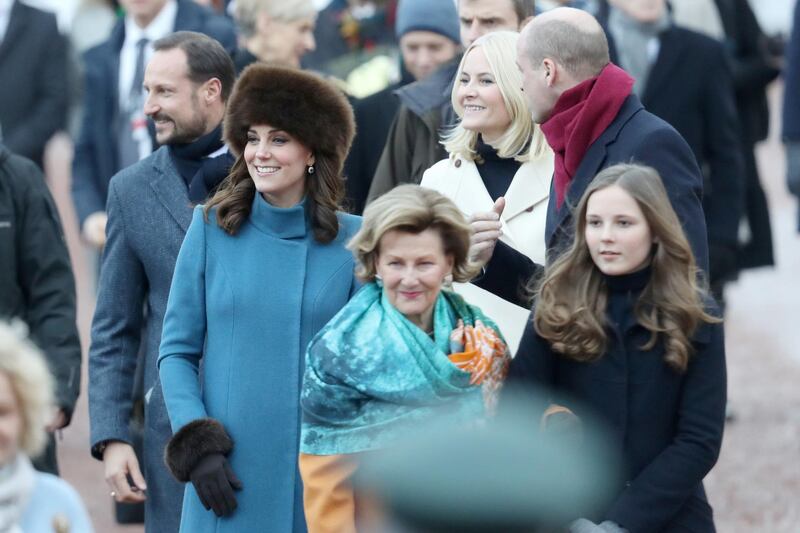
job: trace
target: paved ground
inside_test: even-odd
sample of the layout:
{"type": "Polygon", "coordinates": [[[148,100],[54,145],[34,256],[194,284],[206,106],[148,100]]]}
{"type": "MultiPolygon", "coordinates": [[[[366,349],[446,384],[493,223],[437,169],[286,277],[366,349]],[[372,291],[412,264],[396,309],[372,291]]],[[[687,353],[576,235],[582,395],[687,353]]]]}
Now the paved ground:
{"type": "MultiPolygon", "coordinates": [[[[800,236],[794,232],[796,204],[785,191],[783,154],[775,133],[759,149],[759,164],[771,203],[778,268],[745,273],[730,290],[726,331],[727,335],[730,401],[737,419],[727,429],[720,461],[707,480],[708,492],[716,513],[718,528],[720,532],[796,532],[800,526],[800,381],[800,286],[796,279],[800,270],[800,236]]],[[[65,431],[59,452],[64,477],[76,486],[87,505],[99,533],[139,532],[142,528],[113,526],[111,506],[100,463],[89,457],[86,395],[84,391],[71,427],[65,431]]],[[[76,274],[79,297],[79,323],[84,347],[88,347],[88,333],[94,298],[90,272],[91,259],[78,242],[74,215],[68,196],[69,142],[62,139],[57,141],[50,163],[51,184],[64,219],[76,274]]],[[[770,96],[775,103],[779,95],[777,86],[770,96]]]]}

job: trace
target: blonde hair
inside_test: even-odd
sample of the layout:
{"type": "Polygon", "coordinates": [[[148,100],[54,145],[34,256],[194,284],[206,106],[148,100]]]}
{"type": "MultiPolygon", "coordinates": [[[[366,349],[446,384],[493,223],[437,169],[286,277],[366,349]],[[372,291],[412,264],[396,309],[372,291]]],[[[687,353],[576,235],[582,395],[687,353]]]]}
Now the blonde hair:
{"type": "Polygon", "coordinates": [[[592,260],[585,236],[587,204],[594,192],[613,186],[621,187],[634,199],[640,208],[655,240],[652,252],[650,279],[635,304],[634,313],[639,324],[651,333],[649,341],[640,348],[650,351],[660,339],[664,345],[666,363],[678,372],[684,372],[693,353],[692,338],[697,328],[704,323],[716,323],[721,321],[705,311],[706,289],[698,283],[698,271],[693,253],[658,173],[650,167],[630,164],[618,164],[605,169],[594,178],[578,204],[574,215],[575,225],[573,245],[547,269],[538,291],[533,323],[538,334],[549,342],[554,350],[578,361],[593,361],[605,353],[608,341],[606,312],[608,293],[605,279],[592,260]]]}
{"type": "Polygon", "coordinates": [[[441,237],[445,254],[453,256],[453,280],[459,282],[467,282],[477,274],[478,268],[470,262],[468,254],[470,243],[471,229],[464,216],[452,200],[434,190],[411,184],[398,186],[370,203],[364,211],[362,225],[359,231],[348,244],[348,248],[353,252],[357,264],[356,273],[363,281],[373,281],[376,276],[376,261],[380,251],[379,247],[381,239],[386,233],[394,230],[418,234],[430,228],[436,229],[441,237]]]}
{"type": "Polygon", "coordinates": [[[29,456],[36,456],[43,450],[46,443],[46,433],[45,428],[51,417],[54,404],[53,395],[53,380],[40,350],[31,343],[23,332],[28,328],[20,321],[13,324],[0,321],[0,372],[8,377],[13,393],[17,399],[22,420],[22,430],[20,440],[20,449],[29,456]]]}
{"type": "MultiPolygon", "coordinates": [[[[476,40],[465,52],[459,65],[451,95],[451,103],[459,118],[463,118],[464,109],[458,100],[458,92],[461,78],[467,57],[474,49],[481,48],[490,67],[492,74],[501,94],[511,121],[510,125],[495,145],[500,158],[513,158],[520,162],[525,162],[539,157],[548,152],[549,148],[539,126],[534,123],[525,97],[521,90],[522,84],[522,76],[514,61],[519,33],[511,31],[499,31],[487,34],[476,40]]],[[[457,155],[472,161],[477,157],[476,148],[479,132],[466,130],[460,122],[443,136],[442,143],[451,157],[457,155]]]]}
{"type": "Polygon", "coordinates": [[[270,18],[280,21],[287,22],[315,16],[317,12],[312,0],[236,0],[234,12],[234,17],[241,35],[246,38],[253,36],[256,32],[258,16],[263,12],[267,13],[270,18]]]}

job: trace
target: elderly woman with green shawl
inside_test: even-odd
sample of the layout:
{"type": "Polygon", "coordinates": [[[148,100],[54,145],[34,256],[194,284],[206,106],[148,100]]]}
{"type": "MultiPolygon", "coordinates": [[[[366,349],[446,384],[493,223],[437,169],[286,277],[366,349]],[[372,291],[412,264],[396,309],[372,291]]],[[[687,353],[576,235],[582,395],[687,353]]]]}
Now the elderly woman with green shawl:
{"type": "Polygon", "coordinates": [[[304,484],[304,501],[309,532],[355,532],[356,502],[348,482],[358,463],[358,454],[385,448],[418,424],[444,412],[450,420],[479,420],[491,411],[510,359],[506,344],[495,323],[446,287],[453,281],[466,282],[476,273],[469,259],[470,227],[455,204],[437,191],[405,184],[376,199],[365,211],[362,226],[349,245],[357,260],[357,274],[366,284],[316,336],[308,347],[301,403],[303,411],[300,468],[304,484]]]}

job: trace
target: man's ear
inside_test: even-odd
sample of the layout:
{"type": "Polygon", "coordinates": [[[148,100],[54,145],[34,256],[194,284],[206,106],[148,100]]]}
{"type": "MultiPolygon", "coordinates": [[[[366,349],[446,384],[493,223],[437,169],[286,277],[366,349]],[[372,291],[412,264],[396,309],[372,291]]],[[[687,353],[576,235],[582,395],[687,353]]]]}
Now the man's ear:
{"type": "Polygon", "coordinates": [[[222,86],[221,81],[215,77],[208,80],[204,83],[203,90],[203,95],[205,99],[206,103],[210,103],[216,99],[222,99],[222,86]]]}
{"type": "Polygon", "coordinates": [[[545,57],[542,61],[542,70],[544,74],[546,83],[548,87],[552,87],[556,84],[558,77],[558,65],[553,60],[545,57]]]}

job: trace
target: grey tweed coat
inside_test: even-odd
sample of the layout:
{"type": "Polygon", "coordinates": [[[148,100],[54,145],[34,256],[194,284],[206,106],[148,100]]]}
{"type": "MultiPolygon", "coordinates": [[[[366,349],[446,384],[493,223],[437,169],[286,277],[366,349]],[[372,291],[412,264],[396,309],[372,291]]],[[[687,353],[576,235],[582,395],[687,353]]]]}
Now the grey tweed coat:
{"type": "Polygon", "coordinates": [[[97,303],[92,325],[89,358],[89,398],[92,454],[99,458],[97,445],[107,440],[131,441],[129,426],[134,375],[140,343],[144,338],[145,421],[143,463],[142,468],[148,487],[145,511],[147,533],[178,532],[184,487],[173,479],[163,463],[163,448],[172,434],[162,394],[156,365],[164,315],[176,259],[192,216],[192,206],[184,183],[164,146],[146,158],[116,174],[110,182],[107,204],[107,241],[102,262],[97,303]]]}

